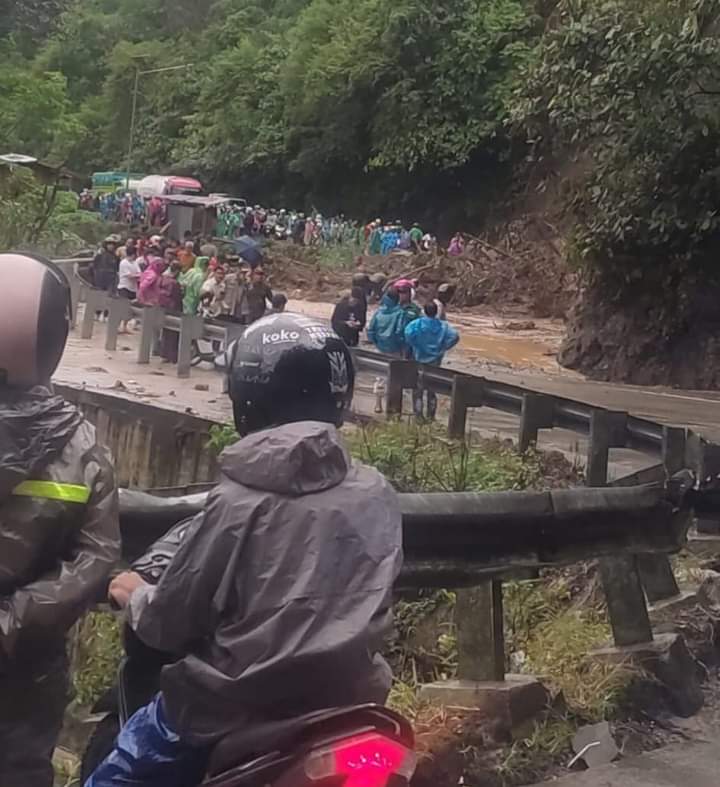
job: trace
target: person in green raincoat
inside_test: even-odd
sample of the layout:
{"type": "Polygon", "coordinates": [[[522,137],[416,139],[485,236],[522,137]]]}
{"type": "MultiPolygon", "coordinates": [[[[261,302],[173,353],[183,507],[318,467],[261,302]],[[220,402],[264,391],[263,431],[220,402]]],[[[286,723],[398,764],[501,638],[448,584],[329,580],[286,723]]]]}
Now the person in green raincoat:
{"type": "Polygon", "coordinates": [[[183,271],[178,277],[178,281],[183,289],[183,314],[197,315],[200,303],[202,286],[206,278],[209,262],[209,257],[201,256],[196,259],[193,267],[186,271],[183,271]]]}

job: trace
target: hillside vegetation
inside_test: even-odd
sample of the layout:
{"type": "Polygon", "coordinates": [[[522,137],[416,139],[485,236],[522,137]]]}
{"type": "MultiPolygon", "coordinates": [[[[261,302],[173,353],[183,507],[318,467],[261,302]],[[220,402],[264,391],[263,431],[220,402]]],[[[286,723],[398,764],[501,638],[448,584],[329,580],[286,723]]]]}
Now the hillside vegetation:
{"type": "Polygon", "coordinates": [[[85,172],[125,165],[135,72],[184,65],[184,69],[141,76],[133,169],[197,174],[213,189],[239,191],[257,201],[355,216],[420,219],[441,235],[461,229],[479,231],[530,206],[547,214],[565,242],[569,264],[584,272],[585,300],[573,315],[563,361],[596,375],[650,382],[718,382],[688,358],[688,345],[702,347],[697,356],[715,355],[708,342],[716,332],[720,214],[720,48],[718,44],[718,0],[332,0],[0,0],[0,136],[4,147],[58,161],[85,172]],[[627,351],[616,353],[618,340],[643,334],[627,351]],[[651,368],[640,362],[650,351],[651,368]]]}

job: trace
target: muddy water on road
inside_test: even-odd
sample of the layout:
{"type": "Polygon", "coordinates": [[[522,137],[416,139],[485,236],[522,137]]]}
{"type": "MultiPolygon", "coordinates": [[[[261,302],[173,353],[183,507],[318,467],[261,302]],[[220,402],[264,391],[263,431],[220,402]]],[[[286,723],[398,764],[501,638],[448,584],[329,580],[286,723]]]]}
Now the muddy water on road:
{"type": "Polygon", "coordinates": [[[525,339],[520,336],[499,336],[485,335],[462,331],[459,349],[468,356],[516,368],[536,368],[548,371],[554,371],[559,368],[555,357],[555,352],[546,344],[536,341],[525,339]]]}
{"type": "MultiPolygon", "coordinates": [[[[450,323],[458,329],[461,335],[458,351],[451,354],[447,360],[454,359],[449,365],[456,365],[463,358],[474,363],[523,370],[536,370],[549,373],[568,374],[557,362],[556,358],[565,328],[561,320],[537,319],[527,323],[523,330],[514,329],[516,325],[496,315],[464,312],[454,312],[451,308],[449,316],[450,323]]],[[[290,300],[287,309],[329,320],[333,309],[333,304],[300,300],[290,300]]]]}

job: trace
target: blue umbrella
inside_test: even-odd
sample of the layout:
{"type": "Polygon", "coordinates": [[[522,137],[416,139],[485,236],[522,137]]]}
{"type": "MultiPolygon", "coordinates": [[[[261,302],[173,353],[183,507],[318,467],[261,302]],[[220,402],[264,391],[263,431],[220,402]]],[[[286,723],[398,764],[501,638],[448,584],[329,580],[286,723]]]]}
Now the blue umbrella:
{"type": "Polygon", "coordinates": [[[263,260],[263,253],[259,242],[247,235],[243,235],[233,240],[233,243],[236,254],[254,267],[260,264],[263,260]]]}

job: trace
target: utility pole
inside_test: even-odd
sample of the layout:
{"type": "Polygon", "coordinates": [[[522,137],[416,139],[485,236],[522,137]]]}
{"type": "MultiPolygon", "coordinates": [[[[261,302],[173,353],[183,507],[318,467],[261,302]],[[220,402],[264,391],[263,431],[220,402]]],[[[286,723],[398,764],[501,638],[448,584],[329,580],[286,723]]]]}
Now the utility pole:
{"type": "Polygon", "coordinates": [[[132,101],[131,120],[130,125],[128,150],[126,164],[126,191],[129,190],[129,184],[131,172],[133,146],[138,93],[139,82],[141,71],[136,66],[132,101]]]}
{"type": "Polygon", "coordinates": [[[143,70],[136,66],[132,99],[132,105],[129,135],[128,150],[126,162],[126,190],[129,190],[129,184],[132,166],[132,159],[134,140],[136,117],[140,77],[147,75],[165,72],[180,70],[192,67],[192,63],[182,64],[182,65],[143,70]]]}

